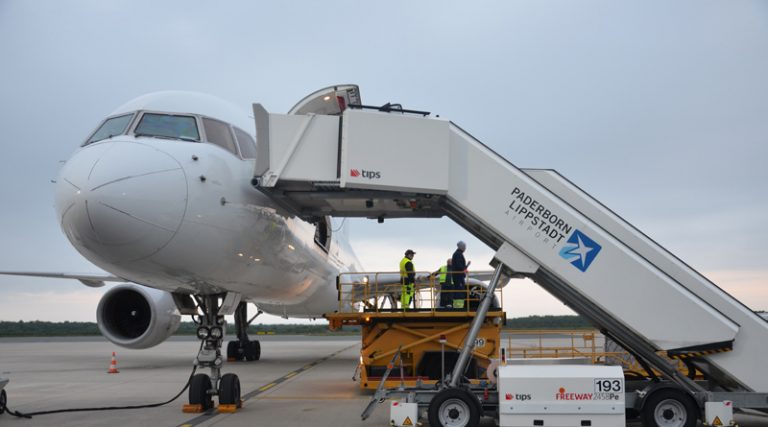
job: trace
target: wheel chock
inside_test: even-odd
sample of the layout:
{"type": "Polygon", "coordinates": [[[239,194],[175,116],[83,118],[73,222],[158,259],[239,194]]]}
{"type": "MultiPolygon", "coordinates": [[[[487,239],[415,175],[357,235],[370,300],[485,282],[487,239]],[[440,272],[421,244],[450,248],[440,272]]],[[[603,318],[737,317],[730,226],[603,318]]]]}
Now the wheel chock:
{"type": "Polygon", "coordinates": [[[234,413],[238,410],[236,409],[242,408],[242,405],[243,401],[241,400],[236,404],[220,404],[217,409],[221,413],[234,413]]]}
{"type": "Polygon", "coordinates": [[[201,413],[205,412],[202,404],[184,404],[182,410],[183,413],[201,413]]]}

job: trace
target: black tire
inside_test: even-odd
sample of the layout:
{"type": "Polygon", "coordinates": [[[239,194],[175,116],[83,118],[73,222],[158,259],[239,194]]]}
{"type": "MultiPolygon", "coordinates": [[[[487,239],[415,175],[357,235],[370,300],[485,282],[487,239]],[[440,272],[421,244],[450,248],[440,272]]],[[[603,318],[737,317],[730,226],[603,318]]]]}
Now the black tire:
{"type": "Polygon", "coordinates": [[[253,341],[250,341],[244,346],[245,360],[250,361],[256,361],[260,359],[261,351],[260,347],[260,343],[257,339],[253,341]]]}
{"type": "Polygon", "coordinates": [[[6,411],[7,401],[7,394],[5,390],[3,389],[4,390],[0,390],[0,414],[2,414],[6,411]]]}
{"type": "Polygon", "coordinates": [[[237,375],[230,373],[222,376],[219,385],[219,403],[222,405],[230,405],[234,404],[240,406],[241,398],[241,391],[239,379],[237,375]]]}
{"type": "Polygon", "coordinates": [[[197,374],[192,377],[189,388],[189,404],[194,405],[201,404],[204,412],[213,407],[213,401],[208,391],[212,389],[212,384],[209,376],[205,374],[197,374]]]}
{"type": "Polygon", "coordinates": [[[428,420],[431,427],[475,427],[479,425],[481,414],[481,407],[480,403],[474,395],[464,389],[448,388],[437,393],[431,401],[428,408],[428,420]]]}
{"type": "Polygon", "coordinates": [[[240,341],[231,341],[227,344],[227,348],[226,352],[228,361],[240,361],[244,359],[244,352],[241,348],[240,341]]]}
{"type": "Polygon", "coordinates": [[[640,413],[637,409],[631,408],[626,408],[625,411],[625,419],[628,421],[633,421],[639,419],[640,415],[640,413]]]}
{"type": "Polygon", "coordinates": [[[652,393],[644,402],[641,412],[641,419],[643,427],[695,427],[698,420],[698,409],[693,399],[683,391],[678,389],[661,389],[652,393]]]}

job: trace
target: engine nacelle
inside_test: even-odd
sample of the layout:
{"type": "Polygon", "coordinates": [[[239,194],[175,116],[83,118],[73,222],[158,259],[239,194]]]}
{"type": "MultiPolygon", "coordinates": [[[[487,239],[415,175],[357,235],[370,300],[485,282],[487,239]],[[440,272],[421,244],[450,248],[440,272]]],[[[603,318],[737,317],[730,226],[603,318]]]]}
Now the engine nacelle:
{"type": "Polygon", "coordinates": [[[97,318],[98,326],[103,336],[113,343],[126,348],[135,349],[142,349],[154,346],[164,341],[176,331],[180,324],[181,316],[172,296],[169,292],[154,289],[132,284],[122,284],[114,287],[104,294],[97,307],[97,318]]]}

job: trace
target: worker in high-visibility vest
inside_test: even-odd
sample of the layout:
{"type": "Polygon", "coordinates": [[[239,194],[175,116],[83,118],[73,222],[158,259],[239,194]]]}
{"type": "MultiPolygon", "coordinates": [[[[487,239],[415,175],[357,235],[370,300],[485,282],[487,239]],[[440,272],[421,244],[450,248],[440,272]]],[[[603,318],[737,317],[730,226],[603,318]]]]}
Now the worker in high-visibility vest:
{"type": "Polygon", "coordinates": [[[452,293],[453,289],[452,284],[452,272],[451,267],[452,263],[452,259],[448,259],[446,263],[433,273],[433,276],[437,276],[440,287],[440,307],[448,307],[452,305],[453,296],[452,293]]]}
{"type": "MultiPolygon", "coordinates": [[[[408,307],[409,307],[414,295],[415,269],[412,261],[415,254],[414,250],[408,249],[405,253],[403,258],[400,263],[399,269],[400,273],[402,287],[401,294],[401,305],[404,311],[407,311],[408,307]]],[[[415,300],[414,302],[414,309],[415,307],[415,300]]]]}

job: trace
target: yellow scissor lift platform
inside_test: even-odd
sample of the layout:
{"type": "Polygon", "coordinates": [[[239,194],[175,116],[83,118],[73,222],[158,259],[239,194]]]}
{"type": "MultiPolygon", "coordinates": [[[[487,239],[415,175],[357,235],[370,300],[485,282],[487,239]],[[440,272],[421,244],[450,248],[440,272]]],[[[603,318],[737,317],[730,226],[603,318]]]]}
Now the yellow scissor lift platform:
{"type": "MultiPolygon", "coordinates": [[[[415,287],[416,308],[403,309],[398,301],[402,286],[397,280],[399,273],[352,273],[339,275],[339,310],[325,315],[333,331],[345,325],[359,325],[361,329],[360,389],[376,390],[394,354],[399,351],[400,355],[385,384],[386,389],[401,386],[414,387],[418,384],[433,384],[440,380],[443,372],[447,375],[451,372],[467,334],[477,306],[485,291],[485,284],[475,277],[484,277],[490,273],[473,273],[468,279],[466,289],[449,291],[453,303],[451,308],[440,306],[440,285],[433,275],[417,272],[415,287]]],[[[473,383],[479,384],[487,379],[486,371],[502,345],[500,332],[507,319],[501,305],[501,290],[497,288],[494,300],[476,339],[472,358],[464,375],[473,383]]]]}

